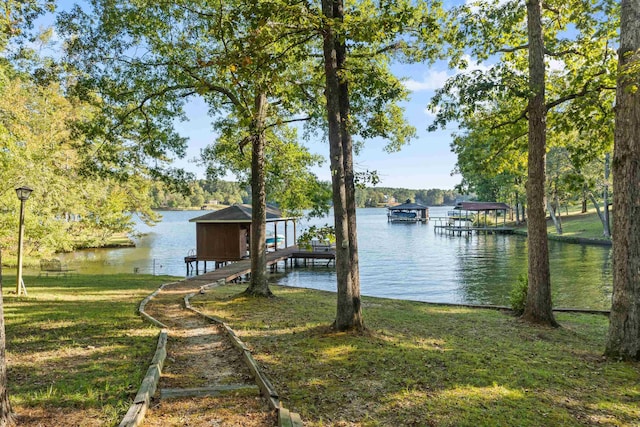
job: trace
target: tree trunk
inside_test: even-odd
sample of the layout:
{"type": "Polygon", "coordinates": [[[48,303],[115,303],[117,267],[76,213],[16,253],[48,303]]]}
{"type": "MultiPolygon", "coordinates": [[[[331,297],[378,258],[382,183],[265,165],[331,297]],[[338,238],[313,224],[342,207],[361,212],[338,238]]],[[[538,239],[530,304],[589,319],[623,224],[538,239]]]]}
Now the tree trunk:
{"type": "Polygon", "coordinates": [[[268,104],[266,94],[262,92],[255,96],[255,115],[252,126],[253,135],[251,135],[252,145],[251,179],[252,195],[252,216],[250,246],[251,266],[251,282],[245,293],[258,296],[271,296],[272,294],[269,288],[266,271],[266,194],[265,171],[265,141],[264,126],[268,104]]]}
{"type": "Polygon", "coordinates": [[[554,207],[549,203],[547,201],[547,210],[548,210],[553,223],[556,229],[557,234],[562,235],[562,226],[558,216],[556,216],[554,207]]]}
{"type": "Polygon", "coordinates": [[[608,238],[612,237],[611,236],[609,202],[609,189],[610,167],[610,154],[606,152],[605,157],[605,179],[603,191],[604,214],[603,223],[603,235],[608,238]]]}
{"type": "MultiPolygon", "coordinates": [[[[357,238],[356,204],[355,189],[355,178],[353,162],[353,145],[349,126],[350,108],[348,82],[342,73],[343,77],[339,81],[340,130],[341,134],[345,179],[345,195],[347,218],[347,224],[349,248],[349,273],[351,277],[350,284],[342,296],[339,293],[338,310],[336,321],[336,329],[340,330],[353,329],[364,329],[361,307],[358,249],[357,238]]],[[[336,59],[338,72],[344,69],[346,57],[346,46],[344,41],[336,40],[336,59]]],[[[343,0],[336,0],[334,4],[334,16],[338,19],[343,20],[343,0]]]]}
{"type": "Polygon", "coordinates": [[[527,0],[527,10],[529,49],[529,86],[531,93],[528,104],[529,122],[528,180],[526,187],[527,192],[528,226],[528,290],[525,308],[522,318],[528,322],[557,326],[552,310],[550,275],[545,208],[546,115],[544,86],[545,81],[544,46],[541,17],[542,0],[527,0]]]}
{"type": "MultiPolygon", "coordinates": [[[[514,209],[511,209],[509,213],[509,219],[510,221],[514,221],[514,209]]],[[[517,206],[514,199],[514,204],[513,202],[512,206],[517,206]]],[[[517,210],[517,207],[516,208],[517,210]]]]}
{"type": "Polygon", "coordinates": [[[622,0],[618,77],[616,97],[613,172],[614,199],[613,216],[613,300],[610,318],[610,323],[605,353],[609,356],[630,360],[640,360],[640,155],[640,93],[637,89],[639,82],[637,71],[637,65],[640,60],[640,2],[636,0],[622,0]]]}
{"type": "MultiPolygon", "coordinates": [[[[603,227],[603,235],[606,237],[611,237],[608,226],[608,210],[601,210],[598,202],[594,195],[589,191],[588,196],[596,210],[598,216],[600,220],[603,227]]],[[[605,203],[608,203],[608,195],[605,198],[605,203]]]]}
{"type": "MultiPolygon", "coordinates": [[[[336,319],[333,326],[337,329],[346,329],[344,312],[349,311],[353,304],[348,298],[352,288],[352,279],[350,265],[349,232],[347,210],[343,143],[341,133],[340,102],[340,85],[338,75],[338,70],[336,38],[332,24],[328,23],[324,28],[323,39],[323,52],[325,64],[325,75],[326,83],[325,94],[327,106],[327,115],[329,131],[330,159],[330,164],[332,180],[334,221],[336,237],[336,268],[338,301],[336,319]]],[[[334,0],[322,0],[322,8],[324,16],[329,19],[334,18],[334,0]]]]}
{"type": "Polygon", "coordinates": [[[590,192],[589,191],[588,196],[595,208],[598,216],[601,221],[603,225],[603,230],[605,226],[605,217],[603,212],[601,211],[600,206],[597,200],[594,195],[590,192]]]}
{"type": "Polygon", "coordinates": [[[586,184],[583,184],[582,193],[581,209],[581,213],[586,213],[587,211],[587,193],[586,184]]]}
{"type": "Polygon", "coordinates": [[[554,196],[555,210],[556,216],[558,223],[557,228],[559,228],[559,234],[562,234],[562,228],[561,209],[561,205],[558,196],[557,183],[556,183],[554,191],[554,196]]]}
{"type": "Polygon", "coordinates": [[[5,327],[3,307],[3,293],[2,258],[2,251],[0,247],[0,427],[10,426],[14,424],[14,420],[12,410],[9,399],[7,384],[6,351],[6,342],[5,327]]]}

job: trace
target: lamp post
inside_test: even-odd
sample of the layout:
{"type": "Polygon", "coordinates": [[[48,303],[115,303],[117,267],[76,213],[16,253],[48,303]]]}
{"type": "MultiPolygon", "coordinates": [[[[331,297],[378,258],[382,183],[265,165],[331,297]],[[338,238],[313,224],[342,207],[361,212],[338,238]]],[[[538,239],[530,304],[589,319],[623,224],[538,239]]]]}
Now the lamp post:
{"type": "MultiPolygon", "coordinates": [[[[22,283],[22,252],[24,229],[24,209],[25,203],[28,198],[33,190],[31,188],[24,186],[15,189],[17,196],[21,203],[20,207],[19,230],[18,252],[17,271],[16,289],[16,293],[19,297],[24,286],[22,283]]],[[[25,293],[26,295],[26,288],[25,293]]]]}

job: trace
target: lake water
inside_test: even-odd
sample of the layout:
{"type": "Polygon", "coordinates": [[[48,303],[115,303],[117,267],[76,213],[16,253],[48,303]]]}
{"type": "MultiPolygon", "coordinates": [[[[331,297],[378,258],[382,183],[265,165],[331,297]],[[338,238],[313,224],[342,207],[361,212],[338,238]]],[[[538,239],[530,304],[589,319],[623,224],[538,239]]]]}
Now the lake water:
{"type": "MultiPolygon", "coordinates": [[[[419,224],[387,223],[386,209],[358,209],[358,236],[362,295],[366,295],[435,302],[491,304],[508,305],[509,291],[520,274],[526,274],[527,256],[526,237],[497,235],[462,237],[434,232],[433,223],[419,224]]],[[[195,225],[187,220],[206,213],[199,211],[171,211],[162,213],[164,219],[153,228],[140,223],[138,230],[145,235],[135,239],[136,248],[86,250],[64,255],[62,259],[82,273],[140,273],[184,276],[186,271],[183,259],[195,246],[195,225]]],[[[553,299],[555,307],[606,309],[610,308],[612,285],[610,247],[580,245],[549,241],[553,299]]],[[[336,281],[334,267],[316,266],[291,270],[284,274],[274,275],[273,280],[280,284],[335,291],[336,281]]],[[[300,221],[298,231],[312,224],[332,223],[332,217],[309,222],[300,221]]],[[[434,207],[429,209],[431,217],[446,216],[447,207],[434,207]]],[[[289,242],[293,242],[292,227],[289,227],[289,242]]],[[[284,233],[282,225],[277,233],[284,233]]]]}

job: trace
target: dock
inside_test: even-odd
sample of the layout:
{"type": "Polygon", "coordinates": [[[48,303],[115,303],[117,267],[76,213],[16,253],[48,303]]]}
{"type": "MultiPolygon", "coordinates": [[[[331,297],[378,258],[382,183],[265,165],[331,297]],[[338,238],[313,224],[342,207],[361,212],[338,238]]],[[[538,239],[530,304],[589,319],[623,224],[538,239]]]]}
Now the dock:
{"type": "Polygon", "coordinates": [[[432,217],[434,232],[440,232],[452,235],[462,236],[464,235],[469,236],[473,234],[512,234],[515,228],[502,225],[483,225],[479,226],[473,225],[473,222],[463,218],[441,217],[432,217]]]}
{"type": "MultiPolygon", "coordinates": [[[[320,250],[315,249],[310,251],[302,249],[295,245],[267,253],[267,267],[273,271],[277,270],[278,263],[284,262],[286,267],[287,262],[292,266],[298,266],[301,260],[306,267],[309,263],[313,263],[320,261],[328,265],[335,262],[335,250],[328,248],[320,250]]],[[[227,262],[210,261],[215,263],[215,269],[207,273],[206,266],[207,261],[199,260],[204,262],[204,274],[208,279],[210,275],[214,281],[218,275],[223,276],[229,280],[234,280],[251,273],[251,260],[247,258],[239,261],[227,262]]],[[[199,275],[198,261],[196,255],[189,255],[184,258],[187,269],[187,277],[195,273],[195,277],[199,275]]]]}

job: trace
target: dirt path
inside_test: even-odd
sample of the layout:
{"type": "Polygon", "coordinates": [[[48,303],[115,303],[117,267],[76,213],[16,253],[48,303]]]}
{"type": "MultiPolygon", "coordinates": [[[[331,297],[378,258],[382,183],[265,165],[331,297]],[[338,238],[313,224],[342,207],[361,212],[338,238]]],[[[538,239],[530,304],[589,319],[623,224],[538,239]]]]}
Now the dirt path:
{"type": "Polygon", "coordinates": [[[275,426],[276,420],[275,415],[262,398],[254,381],[240,354],[231,344],[218,326],[210,323],[183,307],[184,295],[198,291],[200,286],[211,281],[187,280],[165,287],[146,307],[146,312],[169,327],[169,338],[167,348],[167,357],[156,395],[144,421],[143,426],[275,426]]]}

